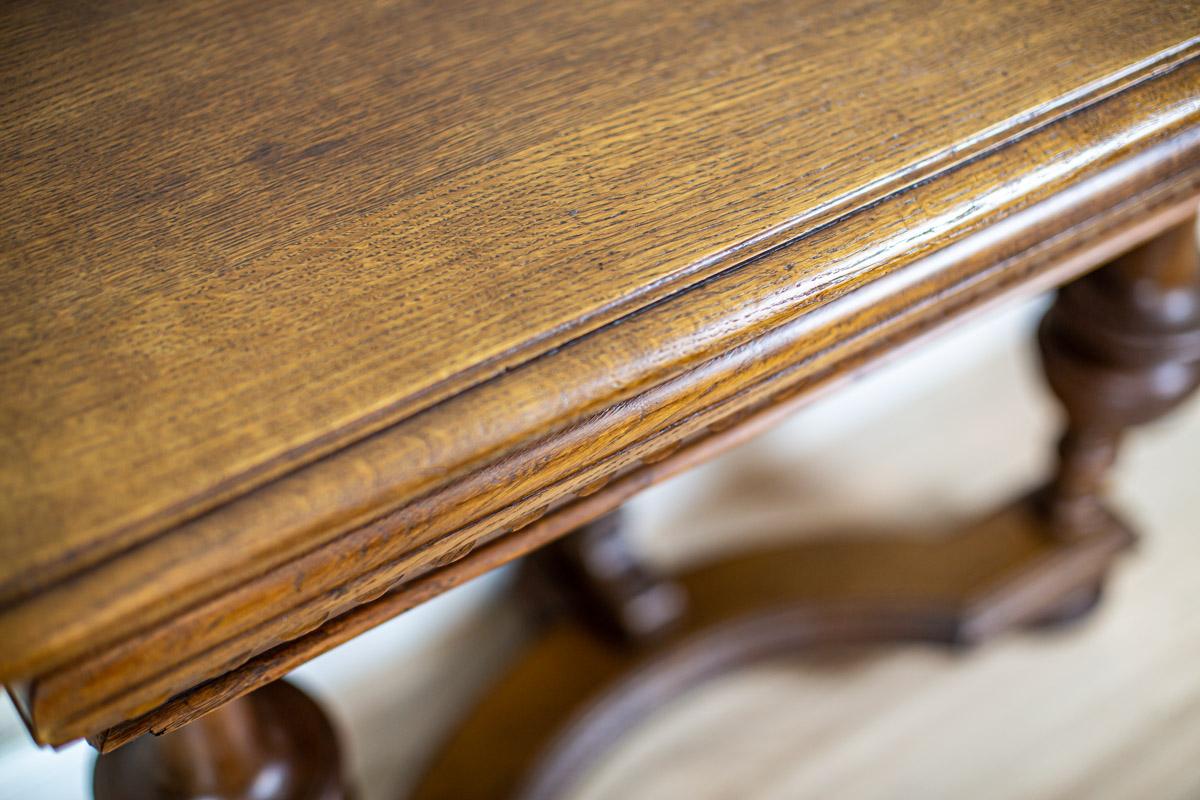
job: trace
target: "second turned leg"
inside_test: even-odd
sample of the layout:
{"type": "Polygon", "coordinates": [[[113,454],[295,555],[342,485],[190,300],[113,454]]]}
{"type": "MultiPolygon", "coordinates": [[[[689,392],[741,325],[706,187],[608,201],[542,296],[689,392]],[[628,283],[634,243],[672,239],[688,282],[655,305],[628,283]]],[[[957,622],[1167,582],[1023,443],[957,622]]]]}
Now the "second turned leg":
{"type": "MultiPolygon", "coordinates": [[[[1125,429],[1160,418],[1200,386],[1200,256],[1197,249],[1195,217],[1191,217],[1100,269],[1061,289],[1039,328],[1039,341],[1046,378],[1066,410],[1067,422],[1059,444],[1059,461],[1055,476],[1041,499],[1054,535],[1069,538],[1088,537],[1104,519],[1103,500],[1105,484],[1125,429]]],[[[1088,612],[1100,598],[1100,585],[1076,593],[1040,620],[1051,625],[1069,621],[1088,612]]]]}
{"type": "Polygon", "coordinates": [[[340,755],[334,730],[320,707],[299,689],[283,681],[275,681],[176,730],[159,736],[146,735],[98,758],[92,778],[95,800],[345,800],[349,795],[342,781],[340,755]]]}

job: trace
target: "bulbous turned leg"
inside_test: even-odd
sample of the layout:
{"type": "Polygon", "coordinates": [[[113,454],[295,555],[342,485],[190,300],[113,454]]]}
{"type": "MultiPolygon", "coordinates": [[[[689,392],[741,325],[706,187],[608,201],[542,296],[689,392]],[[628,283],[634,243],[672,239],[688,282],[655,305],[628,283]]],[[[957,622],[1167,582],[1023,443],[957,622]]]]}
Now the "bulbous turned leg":
{"type": "MultiPolygon", "coordinates": [[[[1039,341],[1046,378],[1066,410],[1067,423],[1060,442],[1058,468],[1041,501],[1054,535],[1070,539],[1089,536],[1103,516],[1104,485],[1116,457],[1121,436],[1128,428],[1156,419],[1175,407],[1200,385],[1200,266],[1194,216],[1092,273],[1062,288],[1040,326],[1039,341]]],[[[1081,594],[1047,616],[1045,623],[1073,620],[1094,606],[1101,592],[1098,586],[1086,596],[1081,594]]]]}
{"type": "Polygon", "coordinates": [[[298,688],[278,680],[176,730],[160,736],[144,736],[97,759],[92,780],[95,800],[317,800],[345,800],[349,795],[342,782],[340,754],[332,725],[317,704],[298,688]]]}

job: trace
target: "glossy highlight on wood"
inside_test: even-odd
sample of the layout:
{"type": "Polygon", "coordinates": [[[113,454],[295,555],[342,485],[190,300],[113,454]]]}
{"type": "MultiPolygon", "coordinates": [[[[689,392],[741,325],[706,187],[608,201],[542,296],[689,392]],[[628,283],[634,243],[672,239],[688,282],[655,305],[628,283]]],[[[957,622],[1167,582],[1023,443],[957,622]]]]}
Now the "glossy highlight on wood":
{"type": "Polygon", "coordinates": [[[108,7],[14,4],[0,12],[5,84],[0,219],[0,638],[0,673],[39,742],[58,745],[85,736],[107,751],[147,731],[171,731],[413,604],[610,511],[637,489],[710,455],[896,350],[1003,297],[1062,284],[1189,217],[1200,194],[1200,75],[1197,9],[1176,3],[1111,2],[1098,14],[1066,2],[960,3],[932,12],[922,3],[660,4],[623,0],[602,6],[474,2],[281,5],[212,0],[153,5],[131,0],[108,7]]]}
{"type": "Polygon", "coordinates": [[[14,376],[2,407],[10,426],[1,476],[19,502],[2,505],[0,600],[23,596],[598,326],[1196,55],[1196,12],[1177,3],[1115,2],[1106,14],[1083,14],[1061,2],[953,4],[931,18],[922,3],[895,4],[882,14],[865,3],[762,4],[748,14],[717,0],[677,6],[634,0],[595,6],[545,8],[524,3],[318,3],[285,11],[271,3],[197,0],[169,7],[131,3],[100,14],[75,5],[10,4],[0,23],[11,115],[6,193],[3,373],[14,376]],[[906,34],[879,46],[880,25],[906,34]]]}

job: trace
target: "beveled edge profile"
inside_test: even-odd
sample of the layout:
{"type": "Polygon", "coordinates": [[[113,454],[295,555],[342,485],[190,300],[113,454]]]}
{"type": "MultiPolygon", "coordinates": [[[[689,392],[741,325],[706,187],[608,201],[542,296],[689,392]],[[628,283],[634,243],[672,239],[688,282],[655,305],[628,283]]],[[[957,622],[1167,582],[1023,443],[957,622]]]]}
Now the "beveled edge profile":
{"type": "MultiPolygon", "coordinates": [[[[932,294],[916,294],[871,329],[866,339],[835,347],[819,356],[828,362],[801,375],[787,371],[737,394],[738,403],[691,415],[644,441],[640,451],[617,463],[610,472],[581,476],[550,499],[538,492],[411,549],[408,554],[426,558],[418,568],[379,580],[382,588],[354,596],[344,609],[304,622],[298,630],[283,631],[275,648],[223,665],[205,684],[185,683],[185,694],[133,701],[128,696],[146,688],[136,683],[72,718],[60,717],[56,723],[38,714],[42,686],[67,686],[90,669],[90,663],[48,669],[30,682],[27,703],[38,739],[55,745],[90,733],[100,749],[111,749],[141,731],[169,729],[270,679],[266,676],[285,670],[474,574],[479,574],[578,524],[606,503],[617,505],[619,498],[728,446],[734,435],[722,436],[721,429],[752,413],[755,417],[729,429],[741,438],[768,424],[805,397],[881,355],[984,302],[1018,289],[1044,288],[1076,275],[1148,237],[1194,207],[1200,181],[1197,172],[1198,133],[1189,122],[1133,158],[1098,164],[1103,168],[1089,179],[1102,185],[1064,189],[1036,206],[1002,218],[1009,231],[989,229],[950,243],[919,261],[960,259],[975,266],[932,294]],[[925,306],[931,297],[957,293],[960,299],[935,313],[925,306]],[[93,719],[137,716],[132,722],[96,726],[93,719]],[[593,498],[572,499],[614,479],[593,498]],[[1048,246],[1042,234],[1057,225],[1061,228],[1048,246]],[[523,528],[518,533],[495,538],[507,528],[523,528]],[[665,453],[683,442],[689,443],[674,456],[665,453]]],[[[852,309],[863,293],[850,291],[827,302],[804,321],[836,324],[837,308],[852,309]]],[[[780,331],[773,329],[718,356],[727,359],[739,349],[743,358],[780,331]]],[[[611,407],[640,413],[625,399],[611,407]]],[[[881,290],[877,284],[891,274],[857,288],[881,290]]],[[[940,274],[932,269],[923,281],[940,274]]]]}

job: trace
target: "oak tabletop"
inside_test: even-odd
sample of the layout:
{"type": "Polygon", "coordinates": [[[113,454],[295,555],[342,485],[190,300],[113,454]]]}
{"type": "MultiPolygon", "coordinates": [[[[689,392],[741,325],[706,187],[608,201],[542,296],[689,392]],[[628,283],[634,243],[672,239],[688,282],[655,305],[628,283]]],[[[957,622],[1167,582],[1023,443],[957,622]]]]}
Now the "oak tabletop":
{"type": "MultiPolygon", "coordinates": [[[[899,255],[932,253],[948,242],[920,237],[1052,196],[1074,181],[1196,128],[1200,5],[1167,1],[767,2],[319,2],[299,4],[205,0],[160,4],[131,0],[110,5],[10,3],[0,13],[0,390],[0,637],[0,679],[13,682],[50,674],[85,653],[98,699],[61,715],[57,740],[108,726],[297,635],[419,572],[385,570],[436,539],[444,549],[422,564],[446,563],[525,516],[487,518],[499,508],[552,505],[551,476],[533,456],[511,475],[480,471],[571,426],[579,486],[599,431],[579,423],[619,394],[624,399],[702,361],[677,343],[764,329],[747,308],[801,309],[821,288],[891,272],[899,255]],[[192,667],[124,705],[107,704],[150,650],[237,618],[222,659],[192,667]],[[368,582],[344,604],[281,622],[293,605],[345,589],[351,580],[368,582]],[[667,371],[630,348],[652,339],[678,357],[667,371]],[[892,201],[890,224],[865,212],[892,201]],[[345,537],[380,525],[369,543],[345,537]]],[[[707,406],[698,394],[646,428],[658,434],[707,406]]],[[[1160,157],[1162,175],[1179,172],[1182,144],[1160,157]]]]}

